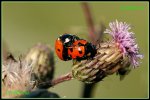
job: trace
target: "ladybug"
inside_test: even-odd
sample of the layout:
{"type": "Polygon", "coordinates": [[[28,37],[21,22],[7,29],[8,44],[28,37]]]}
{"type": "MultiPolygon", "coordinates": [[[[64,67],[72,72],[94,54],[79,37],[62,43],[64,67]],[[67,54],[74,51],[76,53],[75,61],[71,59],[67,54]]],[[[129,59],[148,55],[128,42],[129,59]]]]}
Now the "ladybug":
{"type": "Polygon", "coordinates": [[[68,56],[68,47],[71,47],[75,41],[79,40],[79,37],[78,37],[74,35],[68,34],[64,34],[59,37],[57,39],[55,43],[55,50],[57,55],[60,59],[65,61],[69,60],[73,59],[72,58],[68,56]]]}
{"type": "Polygon", "coordinates": [[[78,40],[74,42],[72,47],[68,48],[68,56],[73,59],[80,60],[88,59],[89,58],[93,58],[95,56],[96,52],[96,46],[90,43],[83,39],[79,39],[81,40],[78,40]]]}

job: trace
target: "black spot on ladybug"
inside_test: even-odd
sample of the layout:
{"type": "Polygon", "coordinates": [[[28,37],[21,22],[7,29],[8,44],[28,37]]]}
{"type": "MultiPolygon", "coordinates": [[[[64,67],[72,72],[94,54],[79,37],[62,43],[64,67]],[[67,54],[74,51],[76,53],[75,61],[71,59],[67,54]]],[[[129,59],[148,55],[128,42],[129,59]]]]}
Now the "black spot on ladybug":
{"type": "Polygon", "coordinates": [[[79,54],[82,54],[82,51],[79,51],[79,54]]]}
{"type": "Polygon", "coordinates": [[[70,48],[70,51],[73,52],[73,48],[70,48]]]}
{"type": "Polygon", "coordinates": [[[56,49],[59,51],[60,53],[60,49],[56,49]]]}

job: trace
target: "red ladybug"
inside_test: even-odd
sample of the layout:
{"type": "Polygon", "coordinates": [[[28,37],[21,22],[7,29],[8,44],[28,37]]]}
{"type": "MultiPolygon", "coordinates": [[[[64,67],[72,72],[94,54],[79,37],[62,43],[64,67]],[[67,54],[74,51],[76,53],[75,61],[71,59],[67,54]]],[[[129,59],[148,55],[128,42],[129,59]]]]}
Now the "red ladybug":
{"type": "Polygon", "coordinates": [[[68,56],[73,59],[80,60],[91,58],[93,58],[95,56],[96,52],[96,47],[90,43],[85,40],[81,39],[79,40],[78,40],[74,42],[72,47],[68,48],[68,56]]]}
{"type": "Polygon", "coordinates": [[[64,34],[58,38],[57,39],[55,43],[55,50],[57,55],[60,59],[65,61],[73,59],[80,60],[91,58],[93,58],[95,56],[96,52],[96,47],[92,44],[83,39],[81,39],[78,37],[74,35],[68,34],[64,34]]]}
{"type": "Polygon", "coordinates": [[[78,37],[74,35],[68,34],[64,34],[58,38],[57,39],[55,43],[55,50],[57,55],[60,59],[65,61],[69,60],[73,59],[72,58],[68,56],[68,47],[71,47],[75,41],[79,40],[79,37],[78,37]]]}

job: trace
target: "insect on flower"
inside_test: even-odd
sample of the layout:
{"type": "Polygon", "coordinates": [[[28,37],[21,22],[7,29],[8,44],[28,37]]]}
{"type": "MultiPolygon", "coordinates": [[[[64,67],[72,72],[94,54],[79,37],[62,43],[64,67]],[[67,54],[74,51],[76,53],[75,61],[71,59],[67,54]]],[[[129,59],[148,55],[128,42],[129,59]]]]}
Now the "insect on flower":
{"type": "Polygon", "coordinates": [[[64,34],[59,37],[57,39],[55,43],[55,50],[57,55],[60,59],[65,61],[70,60],[71,60],[71,57],[68,56],[68,49],[67,48],[71,46],[72,46],[73,42],[80,39],[78,38],[80,37],[78,37],[74,35],[68,34],[64,34]]]}
{"type": "Polygon", "coordinates": [[[80,60],[91,58],[95,56],[96,52],[96,47],[91,43],[90,43],[87,41],[83,39],[81,39],[75,35],[68,34],[64,34],[58,38],[55,43],[55,49],[56,53],[60,59],[65,61],[73,59],[80,60]]]}
{"type": "Polygon", "coordinates": [[[96,45],[99,45],[99,48],[97,48],[97,52],[94,58],[75,63],[72,68],[72,73],[73,77],[85,83],[93,83],[98,82],[103,80],[103,78],[109,75],[111,75],[115,73],[119,74],[121,80],[129,73],[131,69],[130,65],[132,64],[134,67],[134,68],[138,66],[139,64],[139,59],[142,59],[143,55],[139,54],[139,49],[136,43],[135,44],[135,39],[132,32],[129,32],[129,29],[131,29],[128,24],[122,22],[118,22],[116,19],[116,22],[113,22],[109,24],[109,25],[111,29],[106,29],[105,33],[108,33],[113,37],[112,40],[108,41],[103,41],[96,45]]]}
{"type": "Polygon", "coordinates": [[[96,53],[96,49],[95,45],[94,45],[91,43],[90,43],[83,39],[79,39],[81,40],[78,40],[74,42],[72,47],[68,48],[68,55],[73,59],[75,59],[79,61],[81,60],[93,58],[94,57],[96,53]]]}

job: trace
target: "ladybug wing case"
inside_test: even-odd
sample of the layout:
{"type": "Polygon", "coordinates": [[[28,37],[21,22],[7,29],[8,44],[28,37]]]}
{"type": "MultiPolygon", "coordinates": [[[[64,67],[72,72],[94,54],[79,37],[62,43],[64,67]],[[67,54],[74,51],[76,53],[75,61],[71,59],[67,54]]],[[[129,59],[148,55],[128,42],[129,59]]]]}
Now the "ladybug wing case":
{"type": "Polygon", "coordinates": [[[55,43],[55,50],[57,55],[60,59],[65,61],[70,60],[72,59],[69,57],[68,56],[67,49],[66,49],[61,41],[57,39],[55,43]]]}
{"type": "Polygon", "coordinates": [[[68,55],[73,59],[82,59],[82,58],[85,54],[85,47],[83,46],[74,46],[69,48],[68,49],[68,55]]]}

